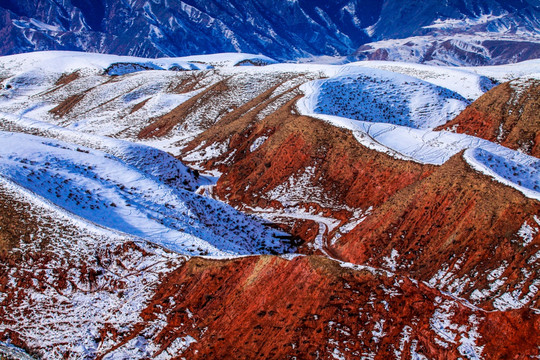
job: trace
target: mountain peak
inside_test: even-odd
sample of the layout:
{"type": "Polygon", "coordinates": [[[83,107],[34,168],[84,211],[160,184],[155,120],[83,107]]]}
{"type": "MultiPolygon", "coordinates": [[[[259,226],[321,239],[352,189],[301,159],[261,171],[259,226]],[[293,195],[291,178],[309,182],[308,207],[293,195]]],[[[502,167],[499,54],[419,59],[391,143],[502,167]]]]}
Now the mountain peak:
{"type": "MultiPolygon", "coordinates": [[[[507,1],[489,0],[435,2],[430,1],[412,5],[403,1],[387,1],[341,0],[332,4],[323,1],[291,0],[271,1],[259,0],[246,2],[237,0],[217,1],[189,0],[116,2],[111,0],[67,0],[60,3],[48,1],[9,1],[0,4],[0,23],[3,35],[0,44],[0,54],[10,54],[40,50],[73,50],[147,57],[180,56],[224,52],[244,52],[264,54],[279,60],[292,60],[314,56],[349,56],[362,45],[376,41],[431,35],[473,34],[483,32],[509,35],[519,41],[537,36],[540,25],[538,20],[540,7],[537,3],[524,0],[507,1]]],[[[514,62],[526,59],[508,60],[514,62]]]]}

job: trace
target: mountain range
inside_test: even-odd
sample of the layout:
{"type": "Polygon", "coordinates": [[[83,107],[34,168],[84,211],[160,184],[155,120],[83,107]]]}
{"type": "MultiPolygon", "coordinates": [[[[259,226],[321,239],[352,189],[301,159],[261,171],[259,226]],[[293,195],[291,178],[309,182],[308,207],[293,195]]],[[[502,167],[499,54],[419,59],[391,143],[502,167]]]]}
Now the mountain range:
{"type": "Polygon", "coordinates": [[[540,3],[536,0],[465,0],[409,2],[398,0],[342,0],[335,2],[299,0],[268,1],[264,0],[243,1],[231,0],[173,0],[161,1],[125,0],[121,1],[101,0],[22,0],[3,0],[0,4],[0,54],[11,54],[39,50],[73,50],[145,57],[181,56],[225,52],[241,52],[263,54],[279,60],[295,60],[321,56],[334,56],[456,65],[482,65],[515,62],[539,57],[540,3]]]}

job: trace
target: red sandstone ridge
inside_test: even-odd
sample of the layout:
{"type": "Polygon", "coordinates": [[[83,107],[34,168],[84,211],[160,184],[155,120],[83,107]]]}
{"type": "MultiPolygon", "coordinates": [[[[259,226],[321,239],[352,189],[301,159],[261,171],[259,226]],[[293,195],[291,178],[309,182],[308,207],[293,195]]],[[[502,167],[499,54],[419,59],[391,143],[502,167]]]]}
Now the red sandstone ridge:
{"type": "Polygon", "coordinates": [[[453,120],[436,130],[450,130],[480,137],[513,149],[517,149],[533,156],[540,157],[540,80],[528,79],[521,79],[502,84],[489,91],[478,99],[453,120]]]}
{"type": "MultiPolygon", "coordinates": [[[[189,158],[194,153],[204,153],[211,144],[224,144],[225,151],[199,164],[208,169],[216,169],[223,172],[214,190],[214,195],[240,208],[251,207],[279,209],[292,206],[307,209],[345,223],[349,221],[355,208],[366,209],[380,205],[394,193],[408,186],[431,173],[435,167],[395,159],[386,154],[368,149],[358,143],[350,131],[334,127],[320,120],[295,114],[294,106],[297,96],[276,110],[261,118],[260,114],[266,109],[264,102],[255,107],[251,106],[233,116],[226,118],[204,132],[183,149],[184,159],[189,158]]],[[[305,240],[312,240],[319,230],[316,223],[306,227],[303,220],[295,219],[288,229],[305,240]]]]}
{"type": "Polygon", "coordinates": [[[262,256],[223,261],[192,259],[170,274],[160,286],[151,302],[141,315],[142,320],[125,339],[135,339],[145,333],[146,324],[160,321],[167,325],[154,337],[162,346],[154,355],[175,353],[177,338],[190,339],[190,344],[174,359],[294,359],[372,358],[378,359],[426,357],[430,359],[447,359],[476,354],[484,359],[523,358],[537,353],[536,341],[529,335],[538,331],[540,316],[529,311],[514,311],[503,314],[489,313],[471,308],[421,283],[368,268],[349,268],[329,259],[317,256],[299,257],[289,260],[271,256],[262,256]],[[454,324],[450,333],[440,327],[443,322],[454,324]],[[510,336],[503,342],[499,341],[501,335],[510,336]]]}
{"type": "Polygon", "coordinates": [[[540,249],[539,218],[533,214],[540,214],[540,205],[538,201],[526,198],[521,193],[471,169],[460,155],[456,155],[429,176],[394,195],[356,228],[337,242],[333,250],[345,260],[394,270],[399,273],[408,274],[416,279],[426,281],[443,290],[465,298],[487,309],[497,308],[504,309],[527,306],[537,308],[540,304],[540,296],[537,292],[540,264],[535,260],[540,249]]]}
{"type": "Polygon", "coordinates": [[[193,258],[186,261],[174,254],[123,238],[109,239],[73,224],[63,225],[49,208],[30,203],[0,185],[0,243],[4,251],[0,265],[0,317],[2,321],[0,341],[10,341],[34,355],[58,358],[104,358],[111,356],[175,359],[285,359],[289,358],[322,359],[371,357],[375,359],[426,357],[433,359],[447,359],[476,354],[485,359],[515,358],[522,359],[539,354],[533,333],[538,332],[539,316],[529,311],[487,312],[477,309],[420,282],[372,268],[345,264],[320,256],[298,256],[289,260],[274,256],[256,256],[227,260],[193,258]]]}
{"type": "Polygon", "coordinates": [[[297,115],[292,112],[296,98],[260,121],[254,122],[257,111],[248,112],[226,124],[221,124],[203,133],[191,143],[183,152],[188,153],[203,142],[212,143],[221,143],[228,140],[228,148],[226,152],[204,164],[208,168],[216,168],[225,171],[216,188],[216,192],[223,198],[234,204],[245,204],[264,207],[279,201],[265,195],[282,185],[287,184],[290,178],[301,178],[307,168],[311,173],[289,186],[293,190],[302,191],[301,187],[319,188],[319,191],[310,191],[303,200],[311,199],[322,207],[339,207],[345,205],[352,208],[376,206],[382,203],[396,191],[407,186],[430,173],[433,168],[410,162],[397,160],[385,154],[370,150],[359,144],[350,131],[332,126],[317,119],[297,115]],[[260,138],[266,138],[262,144],[251,152],[252,145],[260,138]]]}

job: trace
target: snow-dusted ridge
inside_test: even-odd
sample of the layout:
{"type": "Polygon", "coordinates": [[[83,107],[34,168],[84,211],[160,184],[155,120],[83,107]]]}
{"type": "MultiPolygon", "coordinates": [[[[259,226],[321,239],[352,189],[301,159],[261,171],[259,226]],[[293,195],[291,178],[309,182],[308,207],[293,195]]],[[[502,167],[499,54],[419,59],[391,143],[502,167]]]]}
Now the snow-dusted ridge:
{"type": "Polygon", "coordinates": [[[66,128],[23,116],[17,116],[0,112],[0,119],[8,126],[12,124],[22,129],[27,133],[63,141],[105,152],[120,159],[128,165],[135,167],[139,170],[157,178],[169,185],[192,191],[203,185],[207,185],[212,181],[203,176],[195,176],[192,170],[167,153],[146,145],[108,137],[85,133],[66,128]]]}
{"type": "MultiPolygon", "coordinates": [[[[146,66],[150,70],[199,70],[210,69],[216,66],[235,66],[248,65],[250,61],[262,65],[273,64],[277,62],[267,56],[241,53],[228,53],[208,55],[199,55],[183,57],[150,59],[137,57],[87,53],[71,51],[43,51],[24,54],[11,55],[0,57],[0,70],[11,68],[20,72],[36,69],[57,73],[69,72],[84,69],[92,69],[103,71],[115,64],[129,64],[141,66],[142,71],[146,66]]],[[[114,75],[126,74],[124,71],[114,75]]]]}
{"type": "Polygon", "coordinates": [[[420,129],[432,128],[443,124],[458,115],[469,103],[463,96],[451,90],[411,76],[380,69],[357,66],[343,66],[336,76],[323,80],[319,80],[312,84],[312,88],[317,88],[316,101],[311,103],[314,113],[333,115],[370,122],[383,122],[420,129]]]}
{"type": "Polygon", "coordinates": [[[17,133],[0,132],[0,174],[70,212],[99,225],[127,233],[153,242],[183,254],[225,256],[287,251],[288,247],[278,237],[286,234],[265,227],[255,220],[222,203],[200,196],[188,191],[171,187],[150,174],[143,172],[113,156],[97,150],[47,138],[17,133]]]}
{"type": "MultiPolygon", "coordinates": [[[[441,105],[448,101],[461,101],[455,98],[452,92],[439,91],[437,95],[425,96],[426,92],[422,88],[422,83],[411,81],[409,77],[385,71],[367,69],[363,66],[346,66],[333,77],[304,84],[301,89],[306,96],[297,102],[297,109],[301,114],[318,118],[331,124],[351,130],[358,141],[369,148],[387,153],[398,158],[429,164],[441,165],[454,155],[467,148],[465,159],[477,170],[501,182],[518,190],[528,197],[540,200],[540,160],[519,152],[473,136],[445,131],[433,131],[434,128],[450,120],[452,114],[444,111],[448,108],[444,106],[435,109],[439,113],[434,116],[432,108],[424,118],[415,108],[415,103],[424,106],[425,102],[414,100],[415,92],[419,92],[428,105],[437,100],[441,105]],[[394,86],[397,82],[401,86],[394,86]]],[[[517,72],[524,77],[534,76],[540,66],[540,62],[534,62],[526,71],[522,65],[491,67],[487,69],[477,69],[478,73],[496,74],[502,79],[517,72]]],[[[402,72],[413,73],[417,68],[421,77],[426,77],[426,66],[405,65],[402,72]]],[[[373,64],[373,68],[400,69],[400,64],[392,65],[378,62],[373,64]]],[[[463,79],[482,80],[467,70],[463,74],[463,79]]],[[[468,88],[465,92],[472,94],[468,88]]],[[[463,108],[466,102],[462,99],[463,108]]]]}

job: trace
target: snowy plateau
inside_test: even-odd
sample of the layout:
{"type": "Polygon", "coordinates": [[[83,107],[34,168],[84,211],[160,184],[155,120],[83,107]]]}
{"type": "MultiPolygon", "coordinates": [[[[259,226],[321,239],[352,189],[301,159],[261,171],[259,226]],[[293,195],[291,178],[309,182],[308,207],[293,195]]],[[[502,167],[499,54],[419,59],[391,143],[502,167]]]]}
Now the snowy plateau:
{"type": "MultiPolygon", "coordinates": [[[[232,53],[155,59],[65,51],[46,51],[0,57],[0,358],[15,359],[286,359],[531,359],[540,357],[540,160],[537,155],[540,117],[540,59],[507,65],[458,67],[390,61],[361,61],[337,65],[281,62],[262,55],[232,53]],[[446,126],[466,112],[475,110],[474,122],[446,126]],[[482,112],[483,104],[504,109],[504,114],[482,112]],[[508,100],[489,96],[498,89],[508,91],[508,100]],[[495,140],[482,134],[488,128],[498,133],[495,140]]],[[[60,30],[34,21],[15,25],[51,32],[60,30]]],[[[437,29],[478,24],[438,21],[437,29]]]]}

